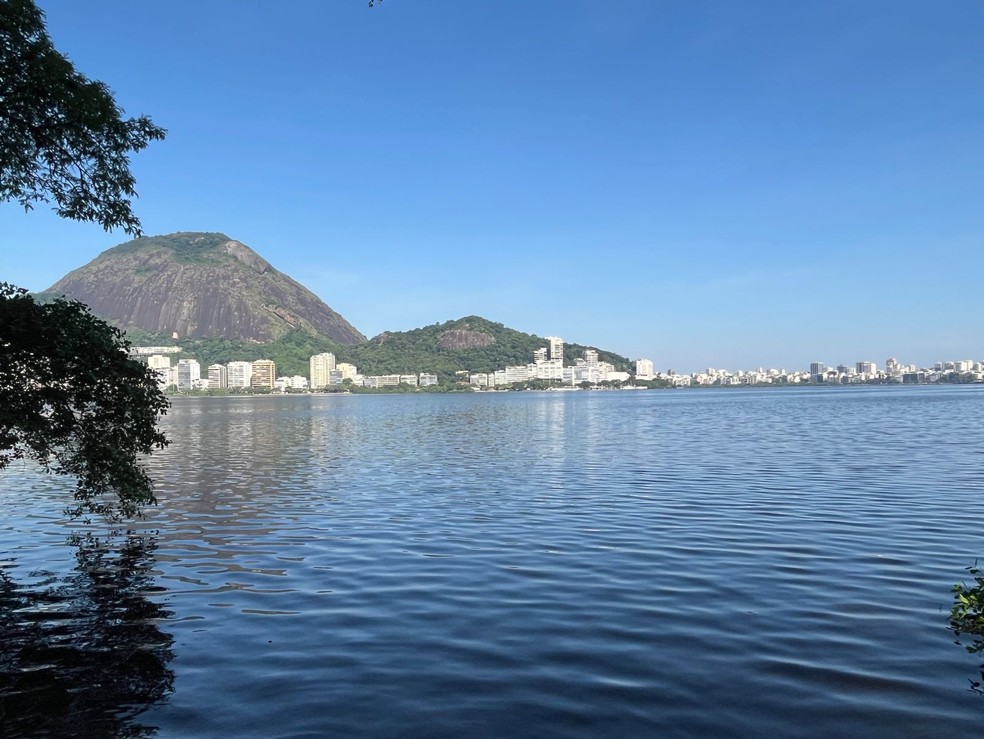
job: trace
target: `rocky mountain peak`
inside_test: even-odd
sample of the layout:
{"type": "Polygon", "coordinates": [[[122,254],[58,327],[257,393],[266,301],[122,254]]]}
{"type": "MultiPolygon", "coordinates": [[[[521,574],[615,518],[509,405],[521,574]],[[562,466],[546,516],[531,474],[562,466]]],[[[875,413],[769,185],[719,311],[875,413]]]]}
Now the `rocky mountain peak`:
{"type": "Polygon", "coordinates": [[[278,339],[291,330],[299,328],[349,346],[366,341],[361,332],[309,290],[273,266],[249,246],[222,233],[180,232],[172,234],[136,239],[107,250],[85,266],[71,272],[46,291],[75,298],[88,305],[93,312],[123,329],[136,328],[186,338],[206,338],[217,337],[264,343],[278,339]]]}

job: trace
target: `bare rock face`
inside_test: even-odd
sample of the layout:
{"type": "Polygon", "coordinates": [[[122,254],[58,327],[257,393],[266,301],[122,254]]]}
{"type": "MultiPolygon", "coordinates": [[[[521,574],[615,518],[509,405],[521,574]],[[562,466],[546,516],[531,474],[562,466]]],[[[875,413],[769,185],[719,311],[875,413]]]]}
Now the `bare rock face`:
{"type": "Polygon", "coordinates": [[[451,329],[443,332],[438,339],[437,346],[442,349],[451,350],[457,350],[486,347],[495,343],[495,338],[489,334],[478,331],[463,329],[451,329]]]}
{"type": "Polygon", "coordinates": [[[248,246],[217,233],[183,232],[169,235],[137,239],[105,251],[88,264],[66,275],[46,292],[66,295],[87,304],[92,312],[123,329],[135,328],[187,337],[220,337],[265,343],[275,340],[297,327],[347,345],[362,343],[366,338],[344,318],[306,288],[274,268],[248,246]]]}

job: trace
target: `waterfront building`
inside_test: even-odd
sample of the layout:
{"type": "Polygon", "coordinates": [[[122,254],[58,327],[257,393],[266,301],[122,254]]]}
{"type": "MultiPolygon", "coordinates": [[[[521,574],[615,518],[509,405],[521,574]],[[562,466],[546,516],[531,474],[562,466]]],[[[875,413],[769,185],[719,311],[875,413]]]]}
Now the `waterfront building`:
{"type": "Polygon", "coordinates": [[[487,387],[494,386],[494,374],[486,373],[472,373],[469,377],[469,384],[478,387],[487,387]]]}
{"type": "Polygon", "coordinates": [[[363,380],[362,376],[358,374],[357,367],[349,363],[338,363],[329,373],[329,385],[341,385],[347,379],[356,384],[362,384],[363,380]]]}
{"type": "Polygon", "coordinates": [[[196,384],[201,378],[201,368],[199,362],[193,359],[183,359],[178,361],[176,367],[177,379],[176,383],[178,390],[190,390],[195,388],[196,384]]]}
{"type": "Polygon", "coordinates": [[[875,362],[866,361],[856,362],[856,370],[859,375],[872,375],[876,373],[877,369],[875,362]]]}
{"type": "Polygon", "coordinates": [[[494,386],[504,386],[519,382],[525,382],[534,378],[531,374],[530,368],[536,365],[528,365],[526,366],[513,366],[504,368],[504,369],[495,371],[494,376],[494,386]]]}
{"type": "Polygon", "coordinates": [[[635,363],[636,367],[636,378],[642,380],[649,380],[653,378],[654,374],[654,366],[652,361],[648,359],[637,359],[635,363]]]}
{"type": "Polygon", "coordinates": [[[336,368],[336,359],[334,353],[326,352],[311,356],[309,361],[310,375],[310,387],[313,389],[319,389],[330,385],[330,372],[336,368]]]}
{"type": "Polygon", "coordinates": [[[275,383],[276,375],[276,370],[275,363],[271,360],[262,359],[252,362],[252,375],[250,387],[264,387],[273,388],[275,383]]]}
{"type": "Polygon", "coordinates": [[[226,388],[229,386],[228,375],[228,368],[221,364],[214,364],[209,366],[207,371],[210,388],[226,388]]]}
{"type": "Polygon", "coordinates": [[[370,388],[391,387],[397,387],[401,382],[401,375],[397,374],[388,375],[366,376],[363,380],[363,385],[370,388]]]}
{"type": "Polygon", "coordinates": [[[534,363],[543,361],[547,361],[548,357],[548,350],[546,347],[535,349],[533,355],[534,363]]]}
{"type": "Polygon", "coordinates": [[[159,387],[166,390],[170,383],[170,372],[171,364],[169,356],[158,354],[147,356],[147,366],[155,373],[159,387]]]}
{"type": "Polygon", "coordinates": [[[530,373],[532,378],[551,381],[562,381],[564,368],[561,360],[549,359],[544,361],[536,362],[531,366],[530,373]]]}
{"type": "Polygon", "coordinates": [[[275,388],[283,392],[289,389],[294,389],[299,390],[308,389],[309,385],[308,378],[298,375],[289,377],[285,376],[275,379],[275,388]]]}
{"type": "Polygon", "coordinates": [[[424,387],[429,386],[433,386],[438,384],[438,379],[436,374],[428,373],[420,373],[419,378],[419,386],[424,387]]]}
{"type": "Polygon", "coordinates": [[[237,387],[250,387],[252,379],[252,363],[244,361],[233,361],[228,363],[227,368],[228,387],[232,388],[237,387]]]}

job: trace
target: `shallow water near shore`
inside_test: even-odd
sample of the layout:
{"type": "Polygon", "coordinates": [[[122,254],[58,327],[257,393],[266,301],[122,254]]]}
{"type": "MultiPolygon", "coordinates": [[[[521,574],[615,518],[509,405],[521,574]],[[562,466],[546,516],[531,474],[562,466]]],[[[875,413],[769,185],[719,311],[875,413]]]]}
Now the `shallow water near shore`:
{"type": "Polygon", "coordinates": [[[0,474],[0,568],[7,626],[3,658],[7,713],[24,711],[23,731],[44,729],[45,713],[85,710],[86,695],[23,684],[23,675],[68,671],[65,648],[77,650],[71,669],[87,664],[86,649],[127,656],[99,662],[100,675],[120,673],[119,688],[82,716],[85,723],[118,733],[170,736],[978,736],[984,699],[967,689],[981,661],[955,644],[947,627],[952,585],[984,551],[984,386],[176,399],[163,424],[173,444],[149,460],[161,503],[127,535],[105,536],[109,553],[65,540],[70,528],[59,514],[72,486],[23,466],[0,474]],[[28,664],[21,647],[33,637],[59,649],[28,664]],[[69,643],[81,623],[88,629],[85,643],[69,643]]]}

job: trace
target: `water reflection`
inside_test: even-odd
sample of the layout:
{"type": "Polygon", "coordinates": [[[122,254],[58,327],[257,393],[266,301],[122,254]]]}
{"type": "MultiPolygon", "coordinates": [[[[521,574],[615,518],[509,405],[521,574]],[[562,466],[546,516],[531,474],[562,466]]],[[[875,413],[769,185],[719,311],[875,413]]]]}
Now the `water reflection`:
{"type": "MultiPolygon", "coordinates": [[[[954,630],[955,639],[954,643],[965,648],[967,652],[974,654],[979,654],[984,653],[984,636],[975,636],[972,641],[967,640],[968,635],[956,630],[951,625],[951,630],[954,630]]],[[[970,691],[979,695],[984,696],[984,663],[981,663],[978,667],[980,679],[968,678],[969,686],[970,691]]]]}
{"type": "Polygon", "coordinates": [[[172,637],[158,628],[158,622],[172,614],[148,597],[155,592],[151,571],[156,540],[150,536],[121,536],[102,539],[88,534],[69,537],[76,549],[74,570],[64,579],[46,570],[19,574],[15,562],[0,562],[0,725],[5,735],[150,736],[155,730],[138,722],[136,718],[150,706],[164,701],[173,689],[174,672],[167,667],[172,658],[172,637]]]}
{"type": "MultiPolygon", "coordinates": [[[[950,629],[955,637],[955,644],[963,646],[968,653],[979,655],[984,653],[984,570],[976,564],[966,569],[973,576],[974,584],[969,586],[965,582],[956,584],[953,588],[954,600],[951,609],[950,629]]],[[[980,664],[978,669],[981,680],[969,679],[971,691],[979,695],[984,695],[984,664],[980,664]]]]}

